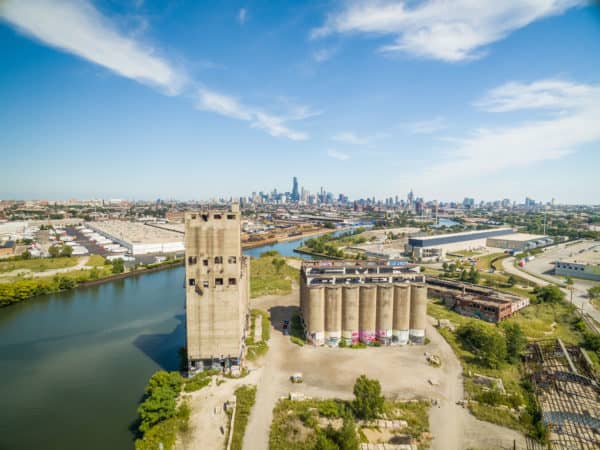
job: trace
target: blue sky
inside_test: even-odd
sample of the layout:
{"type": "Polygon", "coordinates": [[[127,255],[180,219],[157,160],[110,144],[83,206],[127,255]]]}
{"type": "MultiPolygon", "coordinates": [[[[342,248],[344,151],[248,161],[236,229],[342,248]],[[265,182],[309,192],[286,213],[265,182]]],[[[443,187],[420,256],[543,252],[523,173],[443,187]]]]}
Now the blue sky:
{"type": "Polygon", "coordinates": [[[262,190],[290,190],[292,176],[313,193],[321,187],[355,197],[404,195],[412,188],[427,199],[452,200],[470,196],[479,200],[532,198],[569,203],[600,203],[600,27],[600,8],[578,0],[524,0],[486,4],[464,0],[287,2],[259,1],[236,2],[123,0],[119,1],[4,0],[0,5],[0,152],[2,167],[0,198],[64,198],[199,199],[245,195],[262,190]]]}

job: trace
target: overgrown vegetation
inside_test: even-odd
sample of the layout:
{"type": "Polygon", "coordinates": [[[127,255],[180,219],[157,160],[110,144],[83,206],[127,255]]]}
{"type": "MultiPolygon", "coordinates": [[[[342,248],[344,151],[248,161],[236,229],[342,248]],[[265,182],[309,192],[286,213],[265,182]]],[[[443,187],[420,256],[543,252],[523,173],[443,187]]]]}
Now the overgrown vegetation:
{"type": "Polygon", "coordinates": [[[270,337],[270,317],[268,312],[258,309],[251,309],[250,326],[250,330],[246,340],[247,354],[246,356],[248,360],[254,360],[264,355],[268,350],[268,345],[267,343],[270,337]],[[256,322],[260,316],[261,323],[261,338],[258,342],[255,339],[256,322]]]}
{"type": "Polygon", "coordinates": [[[55,258],[43,258],[21,259],[15,259],[0,261],[0,273],[9,272],[16,270],[26,270],[34,272],[43,272],[48,270],[61,269],[75,266],[78,262],[78,257],[57,257],[55,258]]]}
{"type": "Polygon", "coordinates": [[[300,250],[310,253],[335,258],[350,258],[350,256],[339,247],[357,245],[367,242],[367,238],[361,235],[365,230],[365,228],[359,227],[337,235],[330,233],[306,240],[300,250]]]}
{"type": "Polygon", "coordinates": [[[408,426],[399,432],[419,440],[423,432],[429,431],[428,417],[429,403],[424,401],[408,402],[394,402],[384,401],[380,393],[381,388],[377,380],[370,380],[363,376],[357,379],[355,386],[356,397],[354,401],[332,400],[306,400],[302,401],[280,400],[275,407],[269,440],[269,449],[274,450],[356,450],[363,434],[356,430],[357,421],[366,410],[370,419],[382,417],[392,420],[405,420],[408,426]],[[374,404],[377,414],[371,416],[374,404]],[[364,410],[363,405],[370,405],[364,410]],[[360,410],[361,416],[357,414],[360,410]]]}
{"type": "Polygon", "coordinates": [[[481,419],[519,430],[541,441],[545,440],[546,432],[531,388],[523,378],[520,358],[528,339],[561,338],[566,344],[581,345],[595,354],[600,348],[600,337],[590,332],[585,324],[577,314],[574,306],[565,302],[563,293],[557,286],[550,285],[537,289],[531,296],[531,305],[500,324],[492,324],[473,318],[463,316],[448,309],[440,302],[428,303],[428,314],[438,319],[450,319],[457,327],[455,332],[440,327],[439,331],[449,343],[461,361],[466,375],[465,390],[469,399],[478,401],[469,405],[471,412],[481,419]],[[476,383],[476,373],[502,380],[505,392],[476,383]],[[501,405],[508,406],[511,410],[499,409],[501,405]],[[517,409],[522,405],[525,409],[517,409]]]}
{"type": "Polygon", "coordinates": [[[231,446],[231,450],[242,450],[243,439],[251,409],[255,402],[256,394],[256,386],[242,386],[236,389],[235,393],[236,399],[236,408],[234,420],[234,427],[231,446]]]}
{"type": "Polygon", "coordinates": [[[289,294],[292,290],[292,283],[298,279],[299,274],[298,270],[293,268],[285,263],[285,259],[279,255],[276,251],[271,251],[261,254],[260,258],[251,258],[250,271],[251,275],[250,282],[250,293],[251,299],[265,295],[282,295],[289,294]]]}

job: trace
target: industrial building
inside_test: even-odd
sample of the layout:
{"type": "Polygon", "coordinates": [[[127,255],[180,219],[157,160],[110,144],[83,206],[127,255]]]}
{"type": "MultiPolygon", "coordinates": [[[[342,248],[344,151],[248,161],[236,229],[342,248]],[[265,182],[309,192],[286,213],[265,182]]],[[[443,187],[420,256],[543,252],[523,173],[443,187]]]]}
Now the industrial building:
{"type": "Polygon", "coordinates": [[[591,247],[580,251],[576,256],[556,261],[555,266],[555,274],[557,275],[587,279],[596,281],[600,281],[600,244],[596,244],[591,247]]]}
{"type": "Polygon", "coordinates": [[[228,367],[239,364],[243,355],[248,316],[249,286],[249,259],[242,256],[240,234],[240,213],[238,205],[232,205],[230,210],[208,210],[185,212],[185,278],[186,300],[186,333],[188,368],[191,372],[213,367],[228,367]]]}
{"type": "Polygon", "coordinates": [[[429,294],[433,297],[442,298],[447,307],[463,315],[478,318],[488,322],[497,323],[512,316],[518,311],[530,305],[529,298],[510,294],[479,286],[467,283],[457,282],[438,278],[428,277],[427,281],[429,288],[429,294]]]}
{"type": "Polygon", "coordinates": [[[87,227],[111,241],[119,244],[127,249],[130,254],[134,255],[176,253],[183,253],[184,247],[183,236],[179,233],[136,222],[120,221],[115,220],[107,221],[86,223],[87,227]]]}
{"type": "Polygon", "coordinates": [[[465,232],[453,233],[429,236],[414,237],[410,237],[405,249],[414,259],[419,261],[430,260],[442,260],[445,256],[447,252],[485,247],[487,244],[486,240],[493,237],[502,236],[513,234],[512,228],[493,228],[495,229],[469,231],[465,232]]]}
{"type": "Polygon", "coordinates": [[[301,270],[301,311],[306,337],[311,344],[337,346],[342,340],[347,346],[360,342],[368,344],[378,342],[384,345],[414,343],[423,343],[425,338],[427,298],[427,288],[425,284],[425,277],[418,272],[418,268],[403,261],[388,260],[380,261],[339,261],[304,261],[301,270]]]}
{"type": "Polygon", "coordinates": [[[496,248],[517,250],[520,251],[525,251],[540,247],[542,247],[553,244],[554,240],[548,236],[523,233],[516,233],[504,236],[492,237],[487,239],[487,246],[496,248]]]}

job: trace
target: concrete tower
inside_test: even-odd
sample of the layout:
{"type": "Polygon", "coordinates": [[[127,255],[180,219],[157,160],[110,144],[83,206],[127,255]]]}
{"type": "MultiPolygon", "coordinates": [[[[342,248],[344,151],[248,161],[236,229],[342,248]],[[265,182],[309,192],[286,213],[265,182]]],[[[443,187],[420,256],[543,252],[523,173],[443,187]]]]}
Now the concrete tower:
{"type": "Polygon", "coordinates": [[[243,353],[247,319],[249,292],[249,262],[246,257],[242,257],[240,235],[240,213],[238,205],[234,204],[230,210],[214,210],[192,211],[185,213],[185,244],[186,334],[188,366],[191,372],[215,366],[227,366],[239,363],[243,353]]]}

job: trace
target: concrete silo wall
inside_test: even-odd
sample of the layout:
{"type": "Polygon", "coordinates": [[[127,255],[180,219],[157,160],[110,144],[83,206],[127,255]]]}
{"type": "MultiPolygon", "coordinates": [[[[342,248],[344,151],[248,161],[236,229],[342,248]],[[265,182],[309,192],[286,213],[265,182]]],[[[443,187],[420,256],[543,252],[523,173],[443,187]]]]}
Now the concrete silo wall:
{"type": "Polygon", "coordinates": [[[309,311],[308,318],[309,316],[308,325],[308,340],[315,345],[322,345],[324,342],[325,316],[325,312],[324,308],[325,304],[325,292],[324,288],[319,286],[320,287],[311,287],[308,289],[309,293],[309,303],[308,307],[309,311]]]}
{"type": "Polygon", "coordinates": [[[427,301],[427,287],[423,284],[418,284],[414,283],[411,288],[410,324],[410,330],[409,332],[411,341],[417,343],[424,343],[425,334],[427,301]]]}
{"type": "Polygon", "coordinates": [[[359,303],[359,338],[361,342],[366,343],[373,342],[376,338],[376,314],[377,294],[377,290],[376,286],[367,286],[360,286],[359,303]]]}
{"type": "Polygon", "coordinates": [[[342,323],[342,286],[327,286],[325,289],[325,343],[329,345],[337,345],[341,337],[342,323]]]}
{"type": "Polygon", "coordinates": [[[345,343],[349,345],[357,343],[359,340],[359,292],[360,290],[358,286],[344,286],[342,292],[342,338],[344,339],[345,343]]]}
{"type": "Polygon", "coordinates": [[[391,284],[377,286],[377,299],[376,332],[377,339],[384,344],[388,345],[391,344],[392,336],[393,313],[394,299],[394,289],[391,284]]]}
{"type": "Polygon", "coordinates": [[[411,293],[411,285],[407,283],[395,283],[394,288],[393,329],[393,342],[402,345],[407,344],[409,340],[410,319],[411,293]]]}

